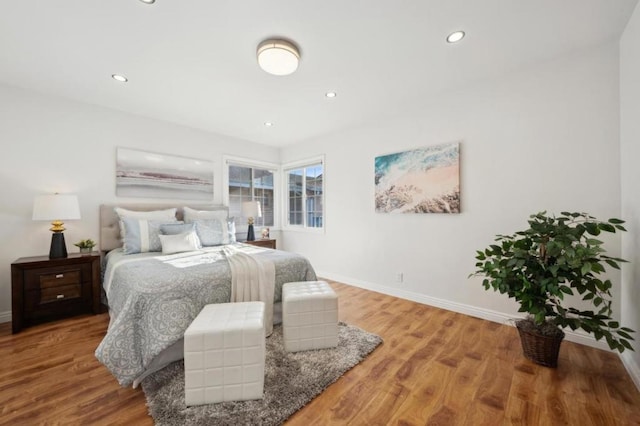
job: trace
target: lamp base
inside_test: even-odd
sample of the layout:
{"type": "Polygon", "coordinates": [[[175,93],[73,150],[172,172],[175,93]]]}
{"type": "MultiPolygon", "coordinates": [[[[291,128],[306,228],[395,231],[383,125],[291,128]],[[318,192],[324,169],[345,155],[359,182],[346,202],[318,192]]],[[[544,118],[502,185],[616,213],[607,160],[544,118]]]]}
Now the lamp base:
{"type": "Polygon", "coordinates": [[[54,232],[52,235],[49,257],[50,259],[67,258],[67,254],[66,245],[63,232],[54,232]]]}
{"type": "Polygon", "coordinates": [[[254,241],[255,239],[254,228],[253,224],[249,224],[248,226],[247,241],[254,241]]]}

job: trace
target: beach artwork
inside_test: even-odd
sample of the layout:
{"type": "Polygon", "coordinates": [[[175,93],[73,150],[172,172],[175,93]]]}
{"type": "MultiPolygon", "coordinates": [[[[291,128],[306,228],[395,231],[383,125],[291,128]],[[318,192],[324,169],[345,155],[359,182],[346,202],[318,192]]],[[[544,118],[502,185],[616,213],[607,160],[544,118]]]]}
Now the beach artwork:
{"type": "Polygon", "coordinates": [[[209,161],[124,148],[117,148],[116,173],[116,195],[122,197],[168,198],[177,199],[202,200],[213,201],[213,162],[209,161]]]}
{"type": "Polygon", "coordinates": [[[459,143],[452,143],[421,148],[375,157],[375,204],[376,212],[387,213],[460,213],[459,160],[459,143]]]}

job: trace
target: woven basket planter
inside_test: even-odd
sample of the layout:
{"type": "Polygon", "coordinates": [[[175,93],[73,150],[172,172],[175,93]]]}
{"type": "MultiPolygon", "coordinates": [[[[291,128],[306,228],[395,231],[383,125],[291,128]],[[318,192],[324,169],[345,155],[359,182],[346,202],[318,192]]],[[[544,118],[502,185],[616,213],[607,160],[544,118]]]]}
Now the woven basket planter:
{"type": "Polygon", "coordinates": [[[557,364],[560,346],[564,337],[564,332],[560,335],[556,337],[547,336],[526,330],[521,327],[517,321],[516,326],[520,335],[524,356],[530,360],[540,365],[556,368],[557,364]]]}

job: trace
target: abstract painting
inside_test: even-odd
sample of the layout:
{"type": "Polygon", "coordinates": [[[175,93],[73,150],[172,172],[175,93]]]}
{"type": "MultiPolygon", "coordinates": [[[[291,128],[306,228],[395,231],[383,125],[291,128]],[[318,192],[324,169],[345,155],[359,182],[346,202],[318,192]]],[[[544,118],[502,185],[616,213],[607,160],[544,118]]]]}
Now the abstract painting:
{"type": "Polygon", "coordinates": [[[382,156],[375,157],[375,204],[376,212],[389,213],[460,213],[459,158],[459,142],[426,147],[382,156]]]}
{"type": "Polygon", "coordinates": [[[117,148],[116,175],[116,195],[123,197],[136,197],[202,200],[213,201],[213,163],[209,161],[124,148],[117,148]]]}

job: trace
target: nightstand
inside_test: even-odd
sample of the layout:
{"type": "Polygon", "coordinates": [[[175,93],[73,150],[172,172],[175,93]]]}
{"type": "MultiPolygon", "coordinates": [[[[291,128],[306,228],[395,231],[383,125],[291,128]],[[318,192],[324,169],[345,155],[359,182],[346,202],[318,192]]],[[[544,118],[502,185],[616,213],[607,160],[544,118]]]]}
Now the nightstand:
{"type": "Polygon", "coordinates": [[[257,239],[253,241],[240,241],[243,243],[249,244],[251,245],[269,248],[274,249],[276,249],[276,239],[257,239]]]}
{"type": "Polygon", "coordinates": [[[67,258],[51,259],[47,256],[25,257],[18,259],[11,264],[12,286],[12,332],[16,333],[26,326],[84,313],[100,313],[100,255],[96,252],[89,254],[70,254],[67,258]]]}

